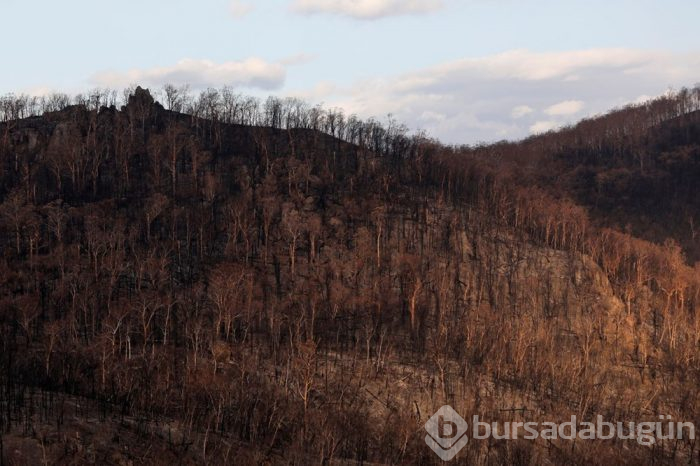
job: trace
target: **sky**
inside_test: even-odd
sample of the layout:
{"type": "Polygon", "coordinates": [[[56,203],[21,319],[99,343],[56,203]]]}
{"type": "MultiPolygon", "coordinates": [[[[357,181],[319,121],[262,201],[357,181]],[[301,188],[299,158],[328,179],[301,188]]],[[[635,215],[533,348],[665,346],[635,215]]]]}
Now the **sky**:
{"type": "Polygon", "coordinates": [[[98,87],[123,88],[136,83],[156,91],[165,84],[188,85],[195,91],[228,85],[246,94],[302,97],[311,103],[341,108],[347,113],[386,121],[390,114],[413,130],[422,130],[446,143],[473,144],[526,137],[622,106],[700,83],[700,36],[697,32],[700,2],[693,0],[194,0],[0,0],[3,39],[0,93],[44,94],[53,91],[76,93],[98,87]]]}

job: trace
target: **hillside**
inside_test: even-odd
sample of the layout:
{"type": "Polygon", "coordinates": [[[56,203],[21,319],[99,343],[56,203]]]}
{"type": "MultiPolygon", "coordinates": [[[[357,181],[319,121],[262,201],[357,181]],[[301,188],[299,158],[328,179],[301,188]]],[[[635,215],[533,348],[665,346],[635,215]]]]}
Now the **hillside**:
{"type": "Polygon", "coordinates": [[[626,107],[597,118],[585,120],[574,126],[515,143],[506,143],[467,150],[468,154],[481,160],[497,159],[496,169],[507,176],[511,174],[518,184],[539,187],[559,198],[565,197],[586,208],[591,220],[600,226],[610,227],[659,244],[670,238],[681,246],[690,264],[700,259],[700,243],[696,232],[700,205],[695,186],[700,176],[700,90],[696,87],[640,105],[626,107]]]}
{"type": "MultiPolygon", "coordinates": [[[[6,113],[0,128],[0,402],[1,455],[8,464],[167,464],[177,461],[187,464],[440,464],[440,460],[425,446],[423,425],[439,406],[450,404],[466,418],[474,413],[493,421],[593,419],[598,413],[611,420],[657,419],[660,414],[698,423],[700,268],[692,265],[700,253],[695,222],[700,220],[693,182],[700,179],[700,119],[692,95],[680,94],[524,141],[479,147],[447,147],[391,123],[387,126],[272,98],[263,105],[204,92],[190,107],[158,104],[147,90],[136,88],[123,107],[87,102],[6,113]]],[[[583,442],[471,440],[457,458],[463,464],[697,464],[698,446],[688,439],[645,446],[633,440],[583,442]]]]}

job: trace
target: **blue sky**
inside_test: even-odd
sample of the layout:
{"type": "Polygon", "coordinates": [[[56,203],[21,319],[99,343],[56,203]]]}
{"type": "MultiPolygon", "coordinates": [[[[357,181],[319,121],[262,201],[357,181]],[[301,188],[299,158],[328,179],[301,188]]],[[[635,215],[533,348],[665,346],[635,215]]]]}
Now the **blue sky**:
{"type": "Polygon", "coordinates": [[[367,117],[385,118],[389,112],[413,129],[423,129],[446,142],[468,143],[519,138],[676,88],[700,83],[700,36],[697,32],[700,2],[686,0],[585,0],[199,0],[123,0],[119,2],[76,0],[0,0],[0,15],[3,19],[3,72],[0,76],[0,92],[44,93],[53,90],[77,92],[96,87],[121,87],[138,83],[156,90],[166,82],[189,83],[194,90],[229,85],[254,95],[295,95],[367,117]]]}

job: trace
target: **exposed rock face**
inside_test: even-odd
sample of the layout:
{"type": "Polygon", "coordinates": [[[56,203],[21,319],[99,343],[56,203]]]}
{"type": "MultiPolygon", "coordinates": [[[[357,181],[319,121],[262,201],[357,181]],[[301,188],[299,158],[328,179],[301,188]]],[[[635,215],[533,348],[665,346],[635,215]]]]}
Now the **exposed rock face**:
{"type": "Polygon", "coordinates": [[[139,85],[135,90],[133,94],[128,98],[128,107],[149,108],[153,105],[155,101],[151,95],[149,90],[141,88],[139,85]]]}

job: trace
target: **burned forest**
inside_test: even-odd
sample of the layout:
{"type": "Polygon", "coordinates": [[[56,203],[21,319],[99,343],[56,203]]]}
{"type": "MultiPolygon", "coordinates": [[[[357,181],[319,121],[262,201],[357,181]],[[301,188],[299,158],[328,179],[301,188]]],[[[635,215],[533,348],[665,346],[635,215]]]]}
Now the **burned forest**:
{"type": "MultiPolygon", "coordinates": [[[[226,87],[192,95],[182,87],[42,96],[10,95],[0,98],[0,452],[1,464],[265,464],[276,465],[443,464],[425,444],[423,426],[439,407],[449,404],[470,421],[473,414],[492,421],[594,419],[598,414],[612,421],[672,419],[700,423],[700,196],[700,88],[686,89],[520,141],[468,146],[447,146],[394,120],[367,120],[293,99],[245,97],[226,87]]],[[[700,446],[688,436],[641,446],[636,440],[470,440],[457,457],[458,464],[699,464],[700,446]]]]}

